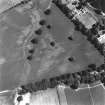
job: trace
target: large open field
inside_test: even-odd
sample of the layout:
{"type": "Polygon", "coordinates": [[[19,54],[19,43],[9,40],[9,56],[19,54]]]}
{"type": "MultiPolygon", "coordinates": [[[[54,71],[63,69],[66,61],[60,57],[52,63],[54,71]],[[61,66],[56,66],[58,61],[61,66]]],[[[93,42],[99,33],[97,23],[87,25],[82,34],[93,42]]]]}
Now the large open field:
{"type": "MultiPolygon", "coordinates": [[[[75,30],[75,27],[71,21],[53,4],[52,3],[51,10],[51,14],[47,16],[44,13],[45,6],[47,5],[48,1],[44,4],[39,3],[38,6],[37,10],[38,14],[36,14],[35,10],[29,10],[23,13],[19,12],[19,8],[15,9],[12,10],[7,13],[6,13],[4,17],[1,16],[0,25],[0,38],[1,42],[0,47],[0,56],[5,58],[6,60],[5,64],[0,65],[0,90],[11,89],[15,88],[16,87],[21,84],[42,79],[43,78],[47,78],[51,77],[65,73],[72,73],[87,69],[89,64],[93,63],[99,66],[103,63],[104,59],[96,49],[88,41],[85,36],[83,36],[81,32],[75,30]],[[27,46],[27,45],[31,43],[29,41],[34,37],[38,39],[38,44],[34,46],[35,50],[35,53],[33,54],[33,58],[31,61],[27,61],[26,59],[28,55],[28,51],[27,47],[24,47],[24,43],[27,39],[28,37],[28,40],[25,45],[27,46]],[[36,25],[34,22],[35,17],[34,16],[34,15],[46,20],[46,26],[41,27],[42,31],[42,35],[38,36],[34,33],[36,25]],[[17,40],[24,35],[23,39],[23,43],[18,43],[17,40]],[[51,47],[50,42],[52,41],[56,42],[55,43],[55,47],[51,47]],[[69,57],[73,57],[74,61],[69,61],[68,59],[69,57]],[[47,24],[48,25],[51,25],[51,29],[46,28],[47,24]],[[72,36],[72,40],[68,40],[68,36],[72,36]],[[29,30],[30,34],[27,34],[29,30]]],[[[91,105],[89,104],[98,105],[104,105],[102,104],[93,104],[91,99],[90,92],[90,91],[93,93],[91,93],[94,98],[95,102],[97,101],[97,97],[96,94],[99,94],[95,89],[85,89],[87,90],[77,92],[71,91],[67,94],[72,102],[70,100],[70,103],[76,102],[76,101],[72,99],[80,100],[79,101],[84,99],[80,105],[91,105]],[[76,98],[82,96],[82,95],[87,97],[80,97],[83,99],[81,99],[76,98]],[[87,104],[83,104],[86,103],[88,100],[87,104]]],[[[77,105],[78,102],[74,104],[72,105],[77,105]]],[[[103,91],[99,92],[102,93],[104,91],[102,90],[103,91]]],[[[99,90],[100,91],[101,89],[98,88],[99,90]]],[[[104,96],[99,96],[102,97],[104,96]]]]}
{"type": "MultiPolygon", "coordinates": [[[[28,35],[23,33],[23,30],[27,29],[31,24],[32,26],[31,18],[32,14],[28,11],[23,13],[18,12],[17,8],[10,11],[6,14],[4,19],[1,19],[0,26],[1,27],[0,31],[2,44],[1,45],[1,56],[5,57],[6,61],[6,63],[2,64],[1,67],[0,71],[1,75],[1,83],[0,88],[2,89],[14,87],[14,86],[20,84],[23,80],[25,83],[27,79],[27,81],[32,81],[46,77],[49,77],[62,74],[62,73],[71,72],[75,72],[79,71],[84,70],[87,68],[88,64],[94,63],[98,66],[102,64],[103,62],[103,58],[99,53],[87,40],[80,32],[76,31],[72,22],[64,16],[64,14],[53,4],[52,3],[51,11],[51,15],[47,16],[43,13],[44,11],[44,6],[40,4],[39,7],[42,9],[39,9],[39,14],[41,18],[46,20],[46,24],[51,25],[51,29],[47,29],[46,26],[42,27],[42,35],[38,37],[39,43],[39,44],[35,46],[35,48],[36,52],[35,52],[33,60],[29,62],[26,62],[26,56],[28,55],[27,51],[27,47],[23,52],[23,43],[21,44],[17,44],[17,40],[22,36],[26,36],[22,38],[24,42],[28,36],[28,35]],[[50,40],[54,40],[57,47],[58,48],[51,48],[50,45],[50,40]],[[72,62],[68,61],[69,56],[70,57],[74,57],[74,61],[72,62]],[[67,36],[72,36],[73,40],[69,40],[67,36]],[[48,55],[52,57],[48,58],[48,55]],[[49,65],[47,68],[46,65],[49,65]],[[46,45],[45,49],[44,45],[46,45]],[[49,63],[50,60],[50,64],[49,63]]],[[[28,41],[29,40],[37,35],[33,34],[29,37],[28,41]]],[[[25,43],[28,45],[29,43],[30,42],[25,43]]]]}

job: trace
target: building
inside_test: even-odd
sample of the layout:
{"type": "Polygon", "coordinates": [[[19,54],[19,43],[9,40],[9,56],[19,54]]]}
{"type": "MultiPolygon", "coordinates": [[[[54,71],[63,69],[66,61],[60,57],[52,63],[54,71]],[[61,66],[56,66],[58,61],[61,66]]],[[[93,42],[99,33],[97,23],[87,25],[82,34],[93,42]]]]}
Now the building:
{"type": "Polygon", "coordinates": [[[70,13],[72,13],[74,17],[73,18],[74,20],[77,19],[86,27],[84,28],[91,29],[94,23],[95,25],[98,19],[96,18],[98,17],[95,17],[91,10],[87,7],[86,6],[82,6],[79,0],[61,0],[61,5],[66,5],[67,8],[71,11],[73,11],[70,13]],[[80,9],[78,9],[78,6],[80,6],[80,9]]]}
{"type": "Polygon", "coordinates": [[[91,29],[93,25],[97,23],[97,20],[91,15],[92,14],[87,11],[85,11],[86,9],[85,7],[83,10],[79,10],[78,14],[75,15],[75,17],[86,27],[84,28],[91,29]]]}
{"type": "Polygon", "coordinates": [[[100,43],[103,44],[105,43],[105,34],[102,35],[98,38],[97,38],[100,43]]]}

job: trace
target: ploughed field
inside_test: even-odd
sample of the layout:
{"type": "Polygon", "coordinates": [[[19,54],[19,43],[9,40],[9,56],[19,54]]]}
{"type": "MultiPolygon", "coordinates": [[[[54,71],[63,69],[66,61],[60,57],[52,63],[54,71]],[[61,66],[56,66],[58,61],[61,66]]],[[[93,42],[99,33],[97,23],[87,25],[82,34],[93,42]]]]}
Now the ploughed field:
{"type": "MultiPolygon", "coordinates": [[[[4,90],[13,89],[22,84],[27,83],[34,81],[40,80],[44,78],[48,78],[61,75],[61,74],[68,73],[73,73],[81,71],[87,69],[89,64],[96,64],[97,67],[103,64],[104,59],[103,57],[94,47],[81,32],[75,30],[75,27],[71,21],[53,4],[52,4],[51,8],[51,12],[50,14],[46,14],[44,10],[45,10],[45,6],[50,2],[46,1],[45,3],[40,2],[37,7],[27,11],[21,12],[21,9],[17,8],[11,10],[3,16],[1,16],[0,27],[0,36],[1,40],[0,47],[0,56],[5,58],[6,60],[4,64],[0,65],[0,91],[4,90]],[[44,26],[40,25],[39,24],[39,19],[43,19],[46,21],[44,26]],[[32,56],[30,56],[30,46],[34,49],[34,53],[31,52],[32,56]],[[37,32],[36,31],[39,26],[41,30],[37,32]],[[32,42],[32,39],[35,39],[36,42],[32,42]],[[33,58],[28,58],[31,57],[33,58]]],[[[65,90],[65,92],[67,96],[68,105],[73,105],[75,101],[75,105],[92,105],[90,104],[99,105],[105,105],[103,104],[104,96],[104,90],[102,86],[101,85],[94,88],[88,89],[83,89],[79,91],[75,92],[74,90],[69,89],[65,90]],[[102,97],[102,101],[100,101],[100,97],[102,97]]]]}

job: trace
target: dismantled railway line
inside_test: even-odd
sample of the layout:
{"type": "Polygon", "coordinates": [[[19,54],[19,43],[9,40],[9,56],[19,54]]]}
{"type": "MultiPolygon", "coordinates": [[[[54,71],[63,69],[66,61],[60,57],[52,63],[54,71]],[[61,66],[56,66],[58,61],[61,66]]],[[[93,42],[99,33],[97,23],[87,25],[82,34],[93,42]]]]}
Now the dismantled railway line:
{"type": "Polygon", "coordinates": [[[0,10],[0,15],[4,14],[8,12],[13,9],[22,5],[24,5],[31,1],[32,0],[20,0],[14,1],[10,0],[5,4],[2,3],[6,1],[5,0],[1,2],[0,5],[1,5],[0,10]]]}

